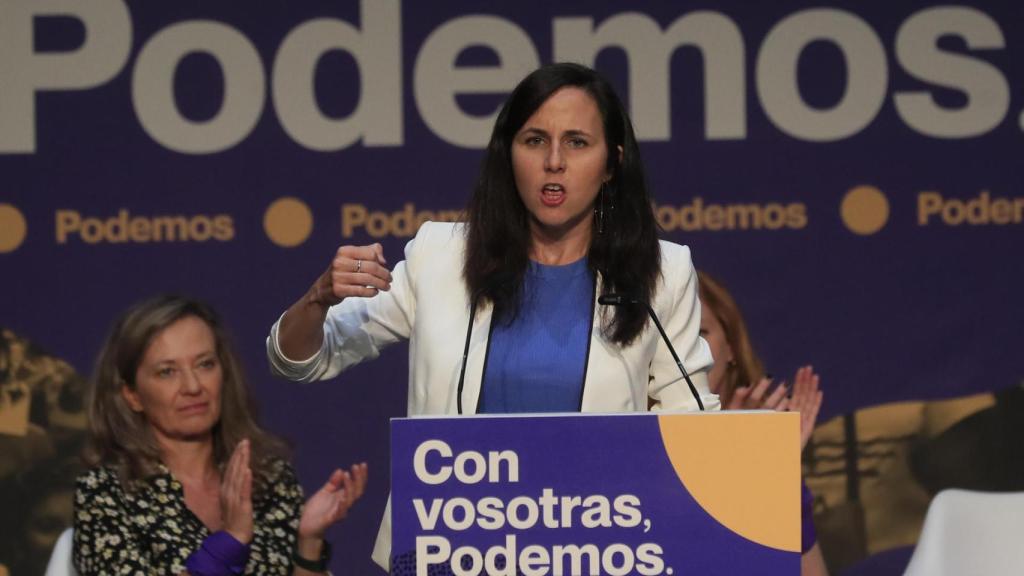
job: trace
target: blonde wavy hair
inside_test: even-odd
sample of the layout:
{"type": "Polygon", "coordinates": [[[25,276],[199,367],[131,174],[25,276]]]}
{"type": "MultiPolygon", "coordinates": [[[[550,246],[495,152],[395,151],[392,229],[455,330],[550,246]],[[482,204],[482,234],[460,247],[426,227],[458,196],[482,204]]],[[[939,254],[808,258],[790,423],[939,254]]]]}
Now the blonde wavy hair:
{"type": "Polygon", "coordinates": [[[124,386],[134,389],[137,370],[153,338],[160,332],[184,317],[195,317],[206,323],[213,333],[218,357],[222,367],[221,416],[213,430],[214,458],[218,467],[223,468],[238,443],[247,437],[251,442],[254,489],[261,490],[274,460],[287,457],[285,444],[258,426],[239,362],[220,319],[210,306],[198,301],[176,296],[159,296],[132,306],[116,322],[99,356],[86,401],[89,431],[84,457],[89,466],[106,465],[114,468],[126,489],[133,490],[138,481],[160,472],[161,456],[160,449],[145,415],[132,411],[122,393],[124,386]]]}

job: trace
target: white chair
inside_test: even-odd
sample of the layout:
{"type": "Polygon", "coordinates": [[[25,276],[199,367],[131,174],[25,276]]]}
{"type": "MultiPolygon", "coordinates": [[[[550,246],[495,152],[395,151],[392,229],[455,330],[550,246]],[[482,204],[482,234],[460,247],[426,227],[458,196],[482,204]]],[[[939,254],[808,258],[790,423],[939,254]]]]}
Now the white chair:
{"type": "Polygon", "coordinates": [[[45,574],[45,576],[79,576],[73,565],[72,553],[73,547],[73,530],[69,527],[61,535],[54,546],[45,574]]]}
{"type": "Polygon", "coordinates": [[[1024,492],[997,493],[950,489],[936,495],[929,507],[920,538],[904,576],[995,576],[1024,574],[1024,492]]]}

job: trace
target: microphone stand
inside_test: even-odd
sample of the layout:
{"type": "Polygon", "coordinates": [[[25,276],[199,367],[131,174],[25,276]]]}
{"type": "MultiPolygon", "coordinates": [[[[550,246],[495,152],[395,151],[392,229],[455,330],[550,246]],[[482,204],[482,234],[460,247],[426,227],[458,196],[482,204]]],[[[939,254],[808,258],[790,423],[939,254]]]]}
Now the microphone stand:
{"type": "Polygon", "coordinates": [[[624,305],[640,305],[644,306],[658,330],[668,349],[676,363],[686,382],[692,395],[696,401],[701,412],[706,410],[697,391],[695,386],[690,378],[657,316],[650,304],[628,296],[617,294],[607,294],[599,297],[598,302],[603,305],[619,306],[624,305]]]}

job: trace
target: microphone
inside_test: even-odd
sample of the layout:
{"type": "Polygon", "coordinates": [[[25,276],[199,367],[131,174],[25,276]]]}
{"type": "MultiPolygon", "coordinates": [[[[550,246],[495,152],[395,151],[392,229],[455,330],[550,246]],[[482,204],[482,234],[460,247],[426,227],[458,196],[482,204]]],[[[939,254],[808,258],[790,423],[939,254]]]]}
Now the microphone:
{"type": "Polygon", "coordinates": [[[611,306],[640,305],[645,307],[677,365],[701,411],[706,410],[695,387],[676,352],[670,340],[664,330],[656,314],[650,304],[629,295],[612,293],[612,294],[601,295],[598,299],[598,303],[602,305],[611,306]]]}

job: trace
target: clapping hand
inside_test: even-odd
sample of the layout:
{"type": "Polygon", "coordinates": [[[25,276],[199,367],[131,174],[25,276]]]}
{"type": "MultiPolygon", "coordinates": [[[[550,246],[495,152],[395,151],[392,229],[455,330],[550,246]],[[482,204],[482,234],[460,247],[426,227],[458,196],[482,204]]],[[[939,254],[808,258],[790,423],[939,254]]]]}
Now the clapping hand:
{"type": "Polygon", "coordinates": [[[772,389],[773,382],[770,378],[764,377],[755,385],[736,388],[725,409],[730,410],[755,410],[760,409],[784,411],[789,403],[786,396],[788,390],[784,383],[777,385],[772,389]]]}
{"type": "Polygon", "coordinates": [[[299,538],[322,538],[327,529],[336,522],[344,518],[351,507],[363,494],[367,480],[368,472],[367,463],[354,464],[348,472],[337,468],[328,480],[305,504],[300,521],[299,530],[299,538]]]}
{"type": "Polygon", "coordinates": [[[224,530],[241,543],[249,543],[253,536],[252,475],[250,467],[250,442],[246,439],[237,444],[222,476],[220,494],[220,504],[224,530]]]}
{"type": "Polygon", "coordinates": [[[780,383],[772,389],[772,380],[764,377],[755,385],[736,389],[725,409],[762,409],[800,412],[800,422],[801,450],[809,441],[823,401],[823,393],[819,388],[820,378],[808,364],[798,369],[795,375],[791,394],[787,396],[791,388],[784,383],[780,383]]]}
{"type": "Polygon", "coordinates": [[[795,375],[793,391],[788,403],[788,410],[800,412],[801,450],[806,446],[812,434],[823,400],[823,393],[819,388],[820,379],[819,375],[815,374],[812,367],[808,365],[800,368],[795,375]]]}

